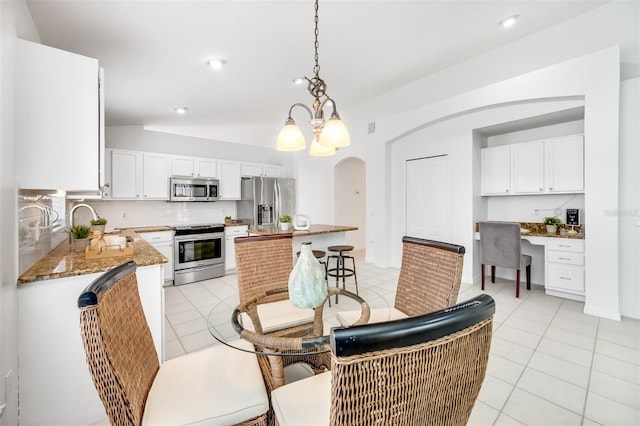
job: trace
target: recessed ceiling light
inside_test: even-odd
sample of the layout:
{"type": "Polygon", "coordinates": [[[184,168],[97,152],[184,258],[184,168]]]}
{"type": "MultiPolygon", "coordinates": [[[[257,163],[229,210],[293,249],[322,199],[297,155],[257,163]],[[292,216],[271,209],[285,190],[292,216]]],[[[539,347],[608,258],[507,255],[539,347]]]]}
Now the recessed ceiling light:
{"type": "Polygon", "coordinates": [[[227,64],[227,60],[223,58],[212,58],[207,61],[207,65],[216,70],[220,69],[225,65],[227,64]]]}
{"type": "Polygon", "coordinates": [[[499,25],[505,28],[507,28],[512,26],[515,24],[519,17],[519,15],[514,15],[507,18],[506,18],[499,22],[499,25]]]}
{"type": "Polygon", "coordinates": [[[303,84],[305,80],[304,77],[297,77],[292,80],[294,84],[299,85],[303,84]]]}
{"type": "Polygon", "coordinates": [[[186,107],[177,107],[173,110],[178,114],[185,114],[188,110],[188,108],[186,107]]]}

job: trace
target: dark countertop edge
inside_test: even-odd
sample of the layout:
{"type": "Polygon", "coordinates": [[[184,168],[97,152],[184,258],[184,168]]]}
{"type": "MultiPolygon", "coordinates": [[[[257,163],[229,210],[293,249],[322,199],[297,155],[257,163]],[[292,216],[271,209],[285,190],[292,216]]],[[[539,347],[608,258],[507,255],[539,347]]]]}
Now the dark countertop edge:
{"type": "Polygon", "coordinates": [[[138,267],[150,266],[158,264],[168,263],[168,259],[155,249],[135,232],[132,227],[127,229],[120,231],[121,234],[130,236],[133,240],[134,253],[132,257],[126,256],[95,260],[86,260],[83,253],[69,253],[67,240],[62,242],[39,260],[30,268],[18,277],[17,286],[34,282],[51,280],[91,274],[105,272],[128,260],[134,260],[138,267]],[[62,272],[54,272],[58,264],[69,255],[71,263],[78,262],[79,266],[62,272]],[[50,267],[43,266],[47,264],[54,265],[50,267]]]}

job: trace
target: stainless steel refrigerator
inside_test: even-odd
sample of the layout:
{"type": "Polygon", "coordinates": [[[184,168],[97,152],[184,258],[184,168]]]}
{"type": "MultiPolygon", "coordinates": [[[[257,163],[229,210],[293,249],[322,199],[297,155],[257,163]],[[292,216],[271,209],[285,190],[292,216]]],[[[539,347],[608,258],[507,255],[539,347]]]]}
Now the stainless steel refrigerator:
{"type": "Polygon", "coordinates": [[[251,177],[249,178],[242,178],[241,197],[241,201],[237,201],[237,212],[238,218],[251,220],[251,227],[266,228],[279,226],[279,215],[286,214],[292,217],[296,214],[295,184],[295,180],[290,178],[258,177],[251,177]]]}

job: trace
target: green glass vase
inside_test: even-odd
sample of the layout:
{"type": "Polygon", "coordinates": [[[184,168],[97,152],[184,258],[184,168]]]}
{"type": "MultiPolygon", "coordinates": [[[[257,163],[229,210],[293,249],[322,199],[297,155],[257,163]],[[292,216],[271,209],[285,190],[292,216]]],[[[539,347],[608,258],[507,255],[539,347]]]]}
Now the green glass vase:
{"type": "Polygon", "coordinates": [[[302,308],[313,308],[323,304],[327,296],[327,288],[325,280],[325,272],[323,267],[313,254],[310,242],[304,242],[301,246],[301,251],[296,263],[289,277],[288,285],[289,297],[291,302],[295,307],[302,308]]]}

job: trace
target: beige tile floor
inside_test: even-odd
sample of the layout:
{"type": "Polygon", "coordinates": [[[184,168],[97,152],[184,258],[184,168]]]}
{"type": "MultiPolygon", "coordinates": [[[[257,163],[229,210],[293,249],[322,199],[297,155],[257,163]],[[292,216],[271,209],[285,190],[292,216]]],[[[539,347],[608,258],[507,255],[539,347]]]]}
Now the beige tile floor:
{"type": "MultiPolygon", "coordinates": [[[[531,292],[521,288],[521,298],[516,300],[512,281],[499,281],[489,285],[487,291],[496,301],[496,313],[494,319],[494,334],[486,378],[470,419],[469,425],[640,425],[640,321],[626,318],[619,322],[582,314],[583,303],[545,295],[542,287],[533,285],[531,292]]],[[[237,297],[235,274],[219,278],[166,289],[166,358],[170,358],[218,343],[208,331],[206,318],[212,308],[225,299],[227,303],[237,297]]],[[[360,294],[373,305],[393,304],[398,273],[397,268],[380,268],[359,259],[357,267],[360,294]]],[[[462,284],[459,300],[465,300],[481,292],[479,285],[462,284]]],[[[333,310],[329,309],[324,317],[330,322],[335,320],[333,310]]],[[[353,290],[353,284],[347,283],[347,289],[353,290]]],[[[221,333],[232,332],[228,328],[221,333]]]]}

